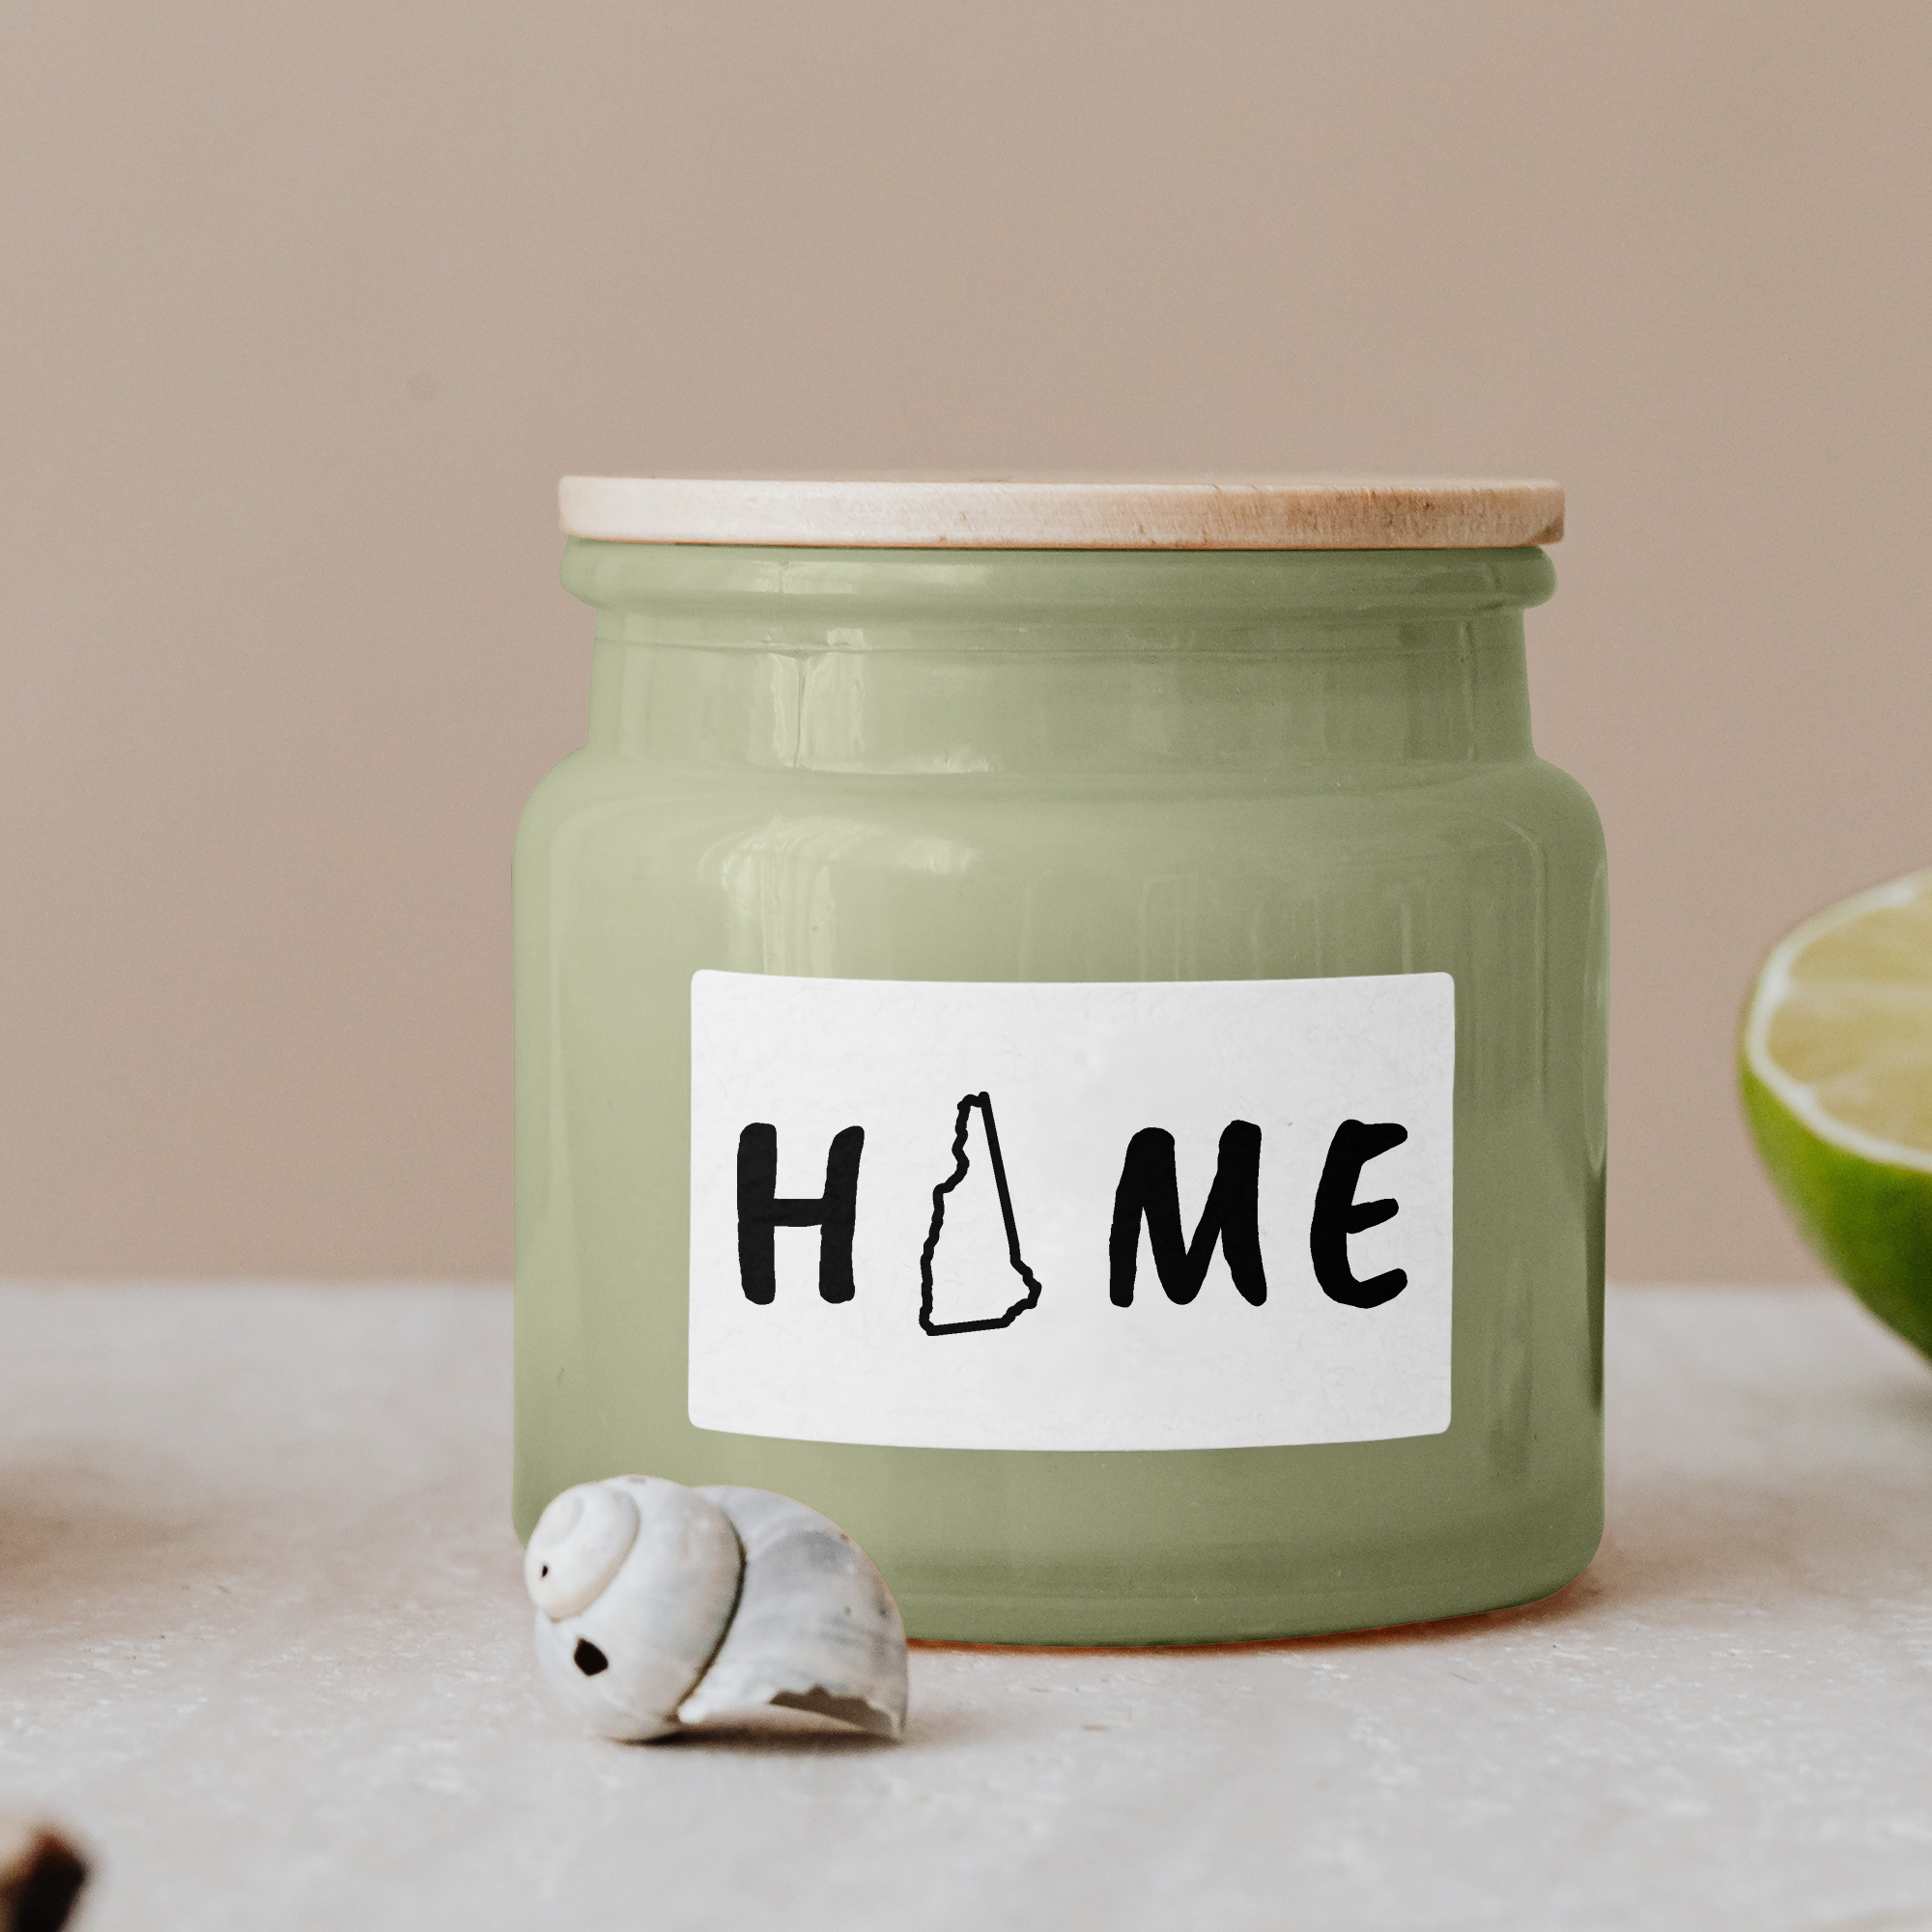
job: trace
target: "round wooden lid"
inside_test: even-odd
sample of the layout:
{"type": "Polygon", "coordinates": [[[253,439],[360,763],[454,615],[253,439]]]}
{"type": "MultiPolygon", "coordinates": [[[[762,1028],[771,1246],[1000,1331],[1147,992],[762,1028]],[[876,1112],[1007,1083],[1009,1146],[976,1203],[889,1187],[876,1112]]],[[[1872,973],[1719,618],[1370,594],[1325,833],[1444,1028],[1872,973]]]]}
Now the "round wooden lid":
{"type": "Polygon", "coordinates": [[[1051,477],[879,476],[847,478],[701,479],[565,477],[559,487],[561,527],[572,536],[629,542],[801,547],[1252,550],[1459,549],[1553,544],[1563,535],[1564,497],[1558,483],[1537,480],[1302,477],[1127,479],[1051,477]]]}

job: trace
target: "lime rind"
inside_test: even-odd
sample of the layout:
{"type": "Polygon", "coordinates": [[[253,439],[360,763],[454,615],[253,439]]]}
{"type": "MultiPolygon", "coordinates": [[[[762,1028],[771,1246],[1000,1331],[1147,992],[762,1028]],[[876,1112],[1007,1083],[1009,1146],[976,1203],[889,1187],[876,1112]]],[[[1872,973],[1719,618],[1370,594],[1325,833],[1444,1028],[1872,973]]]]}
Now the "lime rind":
{"type": "MultiPolygon", "coordinates": [[[[1793,962],[1822,936],[1874,911],[1909,904],[1932,889],[1932,871],[1921,871],[1870,888],[1811,917],[1786,935],[1771,952],[1759,977],[1744,1030],[1744,1060],[1749,1076],[1765,1089],[1818,1140],[1859,1161],[1921,1175],[1932,1175],[1932,1153],[1872,1134],[1827,1112],[1815,1089],[1792,1076],[1768,1052],[1772,1019],[1793,989],[1793,962]]],[[[1766,1137],[1747,1083],[1747,1101],[1762,1148],[1766,1137]]]]}
{"type": "Polygon", "coordinates": [[[1746,1111],[1766,1166],[1805,1238],[1834,1274],[1879,1318],[1928,1356],[1932,1356],[1932,1188],[1921,1166],[1873,1158],[1818,1131],[1746,1061],[1742,1083],[1746,1111]]]}

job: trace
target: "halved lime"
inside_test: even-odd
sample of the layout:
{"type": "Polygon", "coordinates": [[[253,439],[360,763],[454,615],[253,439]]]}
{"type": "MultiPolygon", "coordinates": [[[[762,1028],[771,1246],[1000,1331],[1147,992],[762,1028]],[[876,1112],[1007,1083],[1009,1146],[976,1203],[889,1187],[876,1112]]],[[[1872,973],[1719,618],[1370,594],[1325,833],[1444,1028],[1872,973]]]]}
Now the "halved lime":
{"type": "Polygon", "coordinates": [[[1759,976],[1744,1020],[1740,1061],[1744,1101],[1763,1157],[1806,1237],[1832,1268],[1882,1320],[1932,1356],[1932,871],[1925,870],[1863,892],[1803,922],[1773,950],[1759,976]]]}

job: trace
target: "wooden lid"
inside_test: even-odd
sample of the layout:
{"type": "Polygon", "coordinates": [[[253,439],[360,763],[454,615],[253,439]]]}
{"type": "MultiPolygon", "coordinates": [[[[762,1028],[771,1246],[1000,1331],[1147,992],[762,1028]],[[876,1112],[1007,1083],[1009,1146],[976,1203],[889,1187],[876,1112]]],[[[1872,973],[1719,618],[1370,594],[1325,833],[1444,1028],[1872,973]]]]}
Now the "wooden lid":
{"type": "Polygon", "coordinates": [[[1313,550],[1502,548],[1554,543],[1563,535],[1564,498],[1559,484],[1538,480],[1309,477],[1131,479],[1009,477],[882,476],[839,479],[696,479],[564,477],[559,488],[561,527],[572,536],[641,543],[876,548],[1313,550]]]}

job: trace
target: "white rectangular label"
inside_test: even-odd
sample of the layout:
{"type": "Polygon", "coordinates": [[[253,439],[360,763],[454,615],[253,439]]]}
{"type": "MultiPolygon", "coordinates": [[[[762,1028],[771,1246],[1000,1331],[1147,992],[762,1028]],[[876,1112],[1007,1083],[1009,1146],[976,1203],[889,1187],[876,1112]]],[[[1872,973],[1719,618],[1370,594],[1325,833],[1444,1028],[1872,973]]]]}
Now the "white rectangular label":
{"type": "Polygon", "coordinates": [[[1454,985],[1449,974],[1280,980],[1072,984],[840,980],[702,971],[693,978],[689,1414],[698,1428],[769,1436],[884,1445],[1043,1450],[1168,1450],[1362,1440],[1436,1434],[1450,1424],[1454,985]]]}

